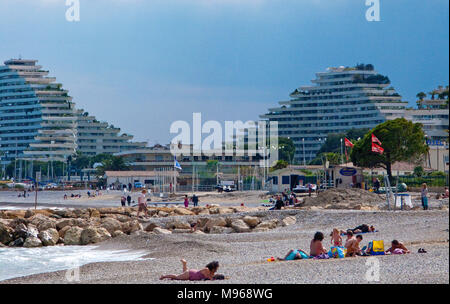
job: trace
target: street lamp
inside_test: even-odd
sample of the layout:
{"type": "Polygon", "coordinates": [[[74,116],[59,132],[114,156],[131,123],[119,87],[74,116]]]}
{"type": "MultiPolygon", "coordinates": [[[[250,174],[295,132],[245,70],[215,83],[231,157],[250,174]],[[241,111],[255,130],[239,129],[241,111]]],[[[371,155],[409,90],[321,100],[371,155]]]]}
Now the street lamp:
{"type": "Polygon", "coordinates": [[[340,138],[341,148],[341,165],[343,162],[343,140],[344,139],[340,138]]]}

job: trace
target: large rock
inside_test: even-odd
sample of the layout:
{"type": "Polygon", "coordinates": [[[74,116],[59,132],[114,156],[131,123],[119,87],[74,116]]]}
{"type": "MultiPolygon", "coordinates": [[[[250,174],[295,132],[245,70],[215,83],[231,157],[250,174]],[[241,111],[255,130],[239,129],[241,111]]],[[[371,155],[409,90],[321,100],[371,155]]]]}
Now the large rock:
{"type": "Polygon", "coordinates": [[[221,207],[219,208],[218,209],[218,213],[221,214],[229,214],[234,213],[234,209],[232,208],[225,207],[221,207]]]}
{"type": "Polygon", "coordinates": [[[202,217],[202,218],[197,219],[196,224],[197,222],[197,229],[203,229],[207,223],[210,219],[206,217],[202,217]]]}
{"type": "Polygon", "coordinates": [[[173,233],[169,230],[158,227],[154,228],[152,232],[156,234],[171,234],[173,233]]]}
{"type": "Polygon", "coordinates": [[[146,226],[144,230],[147,232],[150,232],[154,230],[154,228],[160,227],[159,226],[159,225],[153,222],[150,223],[146,226]]]}
{"type": "Polygon", "coordinates": [[[296,223],[296,217],[294,216],[289,216],[285,218],[281,221],[282,226],[288,226],[296,223]]]}
{"type": "Polygon", "coordinates": [[[102,220],[101,227],[105,228],[110,234],[114,233],[114,231],[120,230],[122,229],[122,225],[121,222],[115,219],[111,218],[105,218],[103,219],[102,220]]]}
{"type": "Polygon", "coordinates": [[[241,219],[236,219],[232,221],[231,226],[234,230],[235,231],[239,233],[246,232],[250,232],[251,230],[251,228],[241,219]]]}
{"type": "Polygon", "coordinates": [[[80,241],[81,245],[86,245],[88,244],[101,242],[111,238],[111,235],[105,228],[101,227],[95,227],[89,226],[91,227],[84,228],[81,234],[81,238],[80,241]]]}
{"type": "Polygon", "coordinates": [[[261,221],[260,218],[252,216],[246,216],[242,218],[242,219],[246,224],[252,228],[256,227],[261,221]]]}
{"type": "Polygon", "coordinates": [[[129,217],[131,216],[118,214],[115,217],[115,219],[123,223],[129,221],[133,219],[129,217]]]}
{"type": "Polygon", "coordinates": [[[69,218],[71,219],[66,219],[58,220],[56,224],[56,228],[59,230],[65,227],[66,226],[76,226],[82,228],[88,227],[89,223],[86,219],[76,218],[69,218]]]}
{"type": "Polygon", "coordinates": [[[35,215],[35,214],[32,210],[28,209],[29,210],[26,210],[24,217],[25,218],[29,218],[35,215]]]}
{"type": "Polygon", "coordinates": [[[49,228],[49,229],[40,232],[38,236],[44,246],[53,246],[57,244],[59,239],[59,234],[57,230],[53,228],[49,228]]]}
{"type": "Polygon", "coordinates": [[[20,237],[21,238],[18,238],[8,244],[8,246],[13,247],[19,247],[23,246],[24,242],[24,239],[20,237]]]}
{"type": "Polygon", "coordinates": [[[233,228],[220,226],[214,226],[210,228],[209,231],[210,234],[227,234],[232,233],[234,232],[233,228]]]}
{"type": "Polygon", "coordinates": [[[64,238],[66,231],[70,228],[72,227],[70,226],[66,226],[58,231],[60,238],[64,238]]]}
{"type": "Polygon", "coordinates": [[[14,231],[13,228],[10,227],[2,223],[0,223],[0,243],[5,244],[5,245],[8,244],[13,241],[13,235],[14,231]]]}
{"type": "Polygon", "coordinates": [[[161,217],[165,217],[169,216],[169,213],[168,213],[164,211],[158,211],[158,216],[161,217]]]}
{"type": "Polygon", "coordinates": [[[195,215],[195,213],[186,208],[176,208],[173,210],[176,214],[181,215],[195,215]]]}
{"type": "Polygon", "coordinates": [[[176,219],[171,221],[166,224],[166,229],[189,229],[191,228],[189,223],[185,221],[181,221],[176,219]]]}
{"type": "Polygon", "coordinates": [[[23,247],[30,248],[36,247],[40,247],[42,246],[42,242],[41,241],[38,237],[30,236],[28,236],[23,245],[23,247]]]}
{"type": "Polygon", "coordinates": [[[67,230],[64,235],[64,244],[67,245],[80,245],[81,243],[81,234],[83,230],[84,229],[77,226],[73,226],[68,229],[67,230]]]}
{"type": "Polygon", "coordinates": [[[125,234],[123,231],[119,230],[115,231],[110,235],[113,237],[117,237],[122,235],[126,235],[125,234]]]}
{"type": "Polygon", "coordinates": [[[14,239],[16,239],[21,238],[25,240],[28,236],[28,230],[27,226],[23,223],[19,223],[21,224],[16,225],[14,229],[13,235],[14,239]]]}
{"type": "Polygon", "coordinates": [[[14,229],[16,229],[16,227],[22,224],[26,226],[28,225],[29,221],[27,219],[21,218],[15,218],[10,221],[9,226],[14,229]]]}
{"type": "Polygon", "coordinates": [[[210,230],[211,228],[215,226],[219,226],[223,227],[227,226],[227,223],[225,219],[221,217],[215,217],[217,218],[212,218],[208,220],[204,227],[206,230],[210,230]]]}
{"type": "Polygon", "coordinates": [[[122,229],[121,229],[124,233],[129,234],[139,230],[143,230],[143,228],[142,224],[140,224],[138,220],[132,220],[121,224],[122,229]]]}
{"type": "Polygon", "coordinates": [[[48,217],[44,215],[40,214],[36,214],[30,218],[30,223],[37,227],[37,228],[39,231],[43,231],[52,228],[56,228],[56,220],[48,217]]]}
{"type": "MultiPolygon", "coordinates": [[[[70,210],[55,210],[54,212],[55,214],[64,218],[74,218],[76,216],[74,212],[70,210]]],[[[60,229],[59,227],[58,229],[60,229]]]]}
{"type": "Polygon", "coordinates": [[[103,207],[105,208],[100,208],[96,209],[100,212],[101,215],[108,214],[129,214],[130,211],[123,207],[103,207]]]}
{"type": "Polygon", "coordinates": [[[256,228],[264,228],[273,229],[277,227],[278,221],[277,219],[272,219],[274,220],[269,220],[261,222],[256,228]]]}
{"type": "Polygon", "coordinates": [[[101,215],[99,211],[95,208],[88,208],[89,214],[90,217],[93,218],[100,218],[101,215]]]}

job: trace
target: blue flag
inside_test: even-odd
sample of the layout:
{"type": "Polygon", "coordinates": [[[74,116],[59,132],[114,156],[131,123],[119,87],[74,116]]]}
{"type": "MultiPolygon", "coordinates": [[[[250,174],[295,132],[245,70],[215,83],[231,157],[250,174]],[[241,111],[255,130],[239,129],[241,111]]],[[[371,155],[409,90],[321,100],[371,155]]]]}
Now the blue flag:
{"type": "Polygon", "coordinates": [[[182,168],[179,163],[176,159],[176,156],[174,156],[174,168],[182,170],[182,168]]]}

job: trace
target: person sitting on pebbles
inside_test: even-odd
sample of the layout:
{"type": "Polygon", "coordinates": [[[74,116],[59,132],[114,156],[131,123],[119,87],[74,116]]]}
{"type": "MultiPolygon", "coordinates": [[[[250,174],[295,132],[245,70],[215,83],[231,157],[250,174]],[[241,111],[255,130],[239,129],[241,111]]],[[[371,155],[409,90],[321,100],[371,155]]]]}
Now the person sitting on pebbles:
{"type": "Polygon", "coordinates": [[[310,255],[311,257],[320,258],[328,258],[327,249],[323,246],[322,242],[324,238],[324,236],[322,232],[316,232],[313,239],[310,244],[310,255]]]}
{"type": "Polygon", "coordinates": [[[196,281],[207,280],[222,279],[222,276],[217,276],[215,279],[215,274],[219,267],[219,261],[214,261],[208,264],[204,268],[200,270],[192,269],[187,269],[187,263],[185,259],[181,259],[183,267],[183,271],[181,274],[177,275],[174,274],[164,275],[160,277],[160,280],[168,279],[175,280],[185,280],[196,281]]]}
{"type": "Polygon", "coordinates": [[[410,251],[405,247],[403,243],[402,243],[397,240],[393,240],[391,243],[391,247],[387,250],[386,251],[387,254],[403,254],[410,253],[410,251]]]}

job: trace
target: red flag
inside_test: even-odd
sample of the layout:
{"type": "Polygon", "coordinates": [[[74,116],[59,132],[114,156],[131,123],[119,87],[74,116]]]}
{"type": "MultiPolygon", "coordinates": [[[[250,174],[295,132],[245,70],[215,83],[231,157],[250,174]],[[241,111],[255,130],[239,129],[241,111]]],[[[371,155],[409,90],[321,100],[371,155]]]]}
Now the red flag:
{"type": "Polygon", "coordinates": [[[373,134],[372,135],[372,143],[379,143],[381,145],[382,144],[380,140],[373,134]]]}
{"type": "Polygon", "coordinates": [[[375,143],[372,143],[372,152],[377,152],[375,153],[383,154],[384,150],[383,148],[375,143]]]}
{"type": "Polygon", "coordinates": [[[345,139],[345,145],[346,147],[350,147],[353,148],[354,144],[349,140],[346,138],[345,139]]]}

